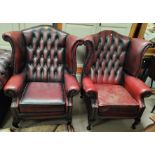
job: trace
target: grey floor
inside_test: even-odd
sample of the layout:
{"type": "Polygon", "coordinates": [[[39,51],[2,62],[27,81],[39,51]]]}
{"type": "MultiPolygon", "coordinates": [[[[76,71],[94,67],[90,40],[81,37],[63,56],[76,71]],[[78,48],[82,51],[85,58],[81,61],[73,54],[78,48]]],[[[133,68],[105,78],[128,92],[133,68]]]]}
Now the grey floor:
{"type": "MultiPolygon", "coordinates": [[[[145,99],[146,108],[144,112],[140,123],[135,130],[131,129],[131,124],[132,124],[134,120],[128,119],[109,120],[105,120],[104,122],[100,122],[93,127],[91,131],[94,132],[131,132],[144,131],[144,128],[153,122],[148,118],[153,114],[150,112],[155,104],[155,95],[153,95],[150,97],[145,99]]],[[[88,130],[86,129],[87,123],[88,125],[87,118],[87,113],[85,105],[78,95],[74,98],[73,113],[73,125],[76,132],[88,132],[88,130]]],[[[8,128],[11,126],[12,118],[10,112],[9,112],[4,123],[3,128],[4,129],[8,128]]]]}
{"type": "MultiPolygon", "coordinates": [[[[127,132],[140,131],[144,131],[144,128],[150,124],[152,123],[152,122],[149,117],[154,114],[151,113],[151,111],[152,109],[155,104],[155,96],[152,95],[151,97],[145,99],[146,107],[146,108],[141,119],[141,123],[137,126],[136,130],[131,129],[131,126],[134,120],[130,119],[125,119],[111,120],[107,120],[100,122],[93,127],[91,131],[98,132],[111,132],[109,131],[116,132],[127,132]]],[[[83,132],[87,131],[86,127],[88,122],[87,121],[87,112],[84,103],[78,97],[74,99],[76,100],[75,101],[73,113],[74,113],[73,120],[73,124],[77,132],[78,131],[83,131],[83,132]]]]}

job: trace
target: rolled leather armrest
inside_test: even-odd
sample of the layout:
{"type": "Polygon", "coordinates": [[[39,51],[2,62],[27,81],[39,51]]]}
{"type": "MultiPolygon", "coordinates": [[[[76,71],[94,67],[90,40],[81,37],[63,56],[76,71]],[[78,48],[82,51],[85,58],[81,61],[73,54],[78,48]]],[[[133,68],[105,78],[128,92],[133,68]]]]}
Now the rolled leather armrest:
{"type": "Polygon", "coordinates": [[[90,98],[95,98],[96,100],[97,96],[97,93],[98,95],[96,88],[93,83],[91,79],[88,77],[84,77],[82,81],[83,89],[87,96],[92,97],[90,98]]]}
{"type": "Polygon", "coordinates": [[[20,95],[20,94],[22,91],[25,85],[25,73],[21,73],[19,74],[13,75],[8,81],[5,86],[4,89],[4,93],[9,96],[13,98],[19,95],[20,95]]]}
{"type": "Polygon", "coordinates": [[[72,97],[79,93],[80,89],[78,82],[74,76],[67,73],[66,72],[64,76],[65,80],[65,89],[67,96],[68,97],[72,97]]]}
{"type": "Polygon", "coordinates": [[[143,97],[149,97],[152,93],[151,87],[150,89],[144,82],[139,79],[132,76],[126,75],[125,77],[125,81],[124,86],[133,97],[138,101],[143,97]]]}

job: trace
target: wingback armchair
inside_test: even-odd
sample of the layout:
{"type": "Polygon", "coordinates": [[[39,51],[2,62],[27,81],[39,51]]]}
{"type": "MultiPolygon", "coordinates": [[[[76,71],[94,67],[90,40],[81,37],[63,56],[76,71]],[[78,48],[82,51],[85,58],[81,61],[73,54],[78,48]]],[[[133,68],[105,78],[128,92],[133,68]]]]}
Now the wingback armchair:
{"type": "Polygon", "coordinates": [[[4,88],[5,93],[10,96],[13,100],[11,106],[13,117],[13,121],[12,126],[17,127],[20,120],[33,119],[61,119],[65,120],[69,124],[71,124],[72,118],[72,108],[73,96],[79,92],[79,86],[75,76],[76,70],[76,47],[80,44],[80,40],[77,40],[76,37],[60,31],[53,28],[53,27],[46,25],[39,26],[20,31],[12,32],[8,32],[3,34],[3,39],[11,43],[13,54],[13,75],[6,84],[4,88]]]}
{"type": "Polygon", "coordinates": [[[147,86],[140,80],[136,78],[139,73],[143,56],[146,49],[152,45],[151,43],[143,40],[132,38],[127,37],[112,31],[103,31],[93,35],[88,36],[84,38],[86,49],[86,57],[83,69],[81,82],[82,86],[81,93],[87,106],[88,112],[88,125],[87,129],[90,130],[92,125],[95,120],[100,119],[132,118],[135,119],[134,123],[132,124],[132,128],[135,128],[140,121],[140,119],[145,108],[144,101],[144,97],[151,96],[151,89],[147,86]]]}

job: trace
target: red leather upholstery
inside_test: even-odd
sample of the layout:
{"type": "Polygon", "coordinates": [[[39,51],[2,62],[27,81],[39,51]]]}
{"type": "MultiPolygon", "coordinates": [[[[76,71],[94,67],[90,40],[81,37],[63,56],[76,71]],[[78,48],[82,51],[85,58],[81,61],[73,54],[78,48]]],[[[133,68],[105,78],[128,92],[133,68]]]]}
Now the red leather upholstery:
{"type": "Polygon", "coordinates": [[[60,83],[53,83],[35,82],[30,82],[32,83],[28,83],[25,89],[20,102],[19,106],[20,112],[53,112],[51,111],[59,112],[57,111],[65,112],[64,92],[63,85],[60,83]],[[41,109],[40,107],[41,105],[41,109]],[[51,105],[53,106],[50,106],[51,105]]]}
{"type": "Polygon", "coordinates": [[[134,115],[137,111],[138,112],[139,107],[139,103],[133,98],[125,88],[119,85],[103,84],[95,84],[95,86],[98,92],[98,100],[99,112],[104,113],[104,115],[108,116],[112,116],[112,114],[114,114],[120,116],[120,112],[122,114],[126,114],[127,112],[132,115],[134,110],[134,115]]]}
{"type": "Polygon", "coordinates": [[[73,65],[76,64],[77,64],[76,61],[76,49],[78,45],[82,45],[83,44],[83,40],[79,40],[77,41],[76,37],[72,35],[68,35],[67,39],[66,40],[66,50],[67,54],[66,52],[66,57],[65,61],[67,62],[68,71],[71,72],[72,72],[76,73],[77,65],[73,65]]]}
{"type": "Polygon", "coordinates": [[[152,89],[145,85],[145,83],[139,79],[132,76],[126,75],[125,78],[124,86],[133,97],[134,98],[138,101],[136,102],[141,101],[141,98],[144,97],[150,96],[152,92],[152,89]]]}
{"type": "Polygon", "coordinates": [[[59,31],[48,25],[44,25],[31,28],[18,32],[9,32],[4,34],[3,37],[4,40],[9,41],[12,46],[13,50],[13,54],[14,74],[11,78],[6,85],[4,90],[6,94],[10,95],[13,99],[12,105],[12,109],[14,117],[13,124],[17,124],[20,119],[42,119],[61,118],[66,119],[71,124],[72,108],[72,100],[73,96],[79,92],[79,86],[75,76],[76,68],[76,47],[84,42],[78,39],[74,36],[72,36],[64,32],[59,31]]]}
{"type": "Polygon", "coordinates": [[[25,40],[27,57],[27,73],[29,81],[57,81],[59,82],[63,80],[63,71],[64,65],[65,59],[64,61],[65,55],[65,44],[66,34],[50,28],[42,28],[38,27],[38,28],[30,30],[27,30],[23,31],[24,36],[25,40]]]}
{"type": "Polygon", "coordinates": [[[95,88],[96,87],[98,92],[98,96],[99,106],[104,106],[113,105],[115,106],[120,105],[124,106],[122,105],[130,105],[128,106],[138,105],[138,103],[136,101],[129,93],[125,88],[120,85],[103,84],[102,85],[98,84],[95,84],[95,88]]]}
{"type": "Polygon", "coordinates": [[[109,31],[103,31],[96,34],[91,35],[84,38],[84,43],[86,47],[86,57],[83,70],[82,77],[82,94],[86,103],[88,110],[88,114],[89,128],[91,125],[91,123],[101,116],[103,118],[134,118],[135,120],[133,127],[137,125],[143,112],[145,107],[143,98],[151,94],[151,90],[141,81],[134,77],[127,75],[130,74],[137,77],[140,69],[143,56],[146,49],[152,45],[150,42],[138,39],[132,39],[126,36],[121,35],[116,32],[107,30],[109,31]],[[95,94],[97,94],[96,98],[88,92],[91,91],[95,94]]]}
{"type": "Polygon", "coordinates": [[[78,93],[80,88],[79,87],[78,83],[75,77],[75,76],[65,73],[64,78],[65,76],[65,91],[68,97],[72,97],[78,93]]]}
{"type": "Polygon", "coordinates": [[[8,81],[4,88],[5,93],[11,97],[14,98],[12,97],[16,97],[21,94],[21,93],[25,86],[25,79],[26,77],[24,73],[20,73],[20,74],[13,75],[8,81]]]}
{"type": "Polygon", "coordinates": [[[5,41],[9,41],[12,46],[13,46],[12,49],[12,53],[13,69],[14,73],[18,73],[21,72],[21,71],[23,68],[25,61],[24,62],[23,58],[25,55],[25,50],[24,39],[22,35],[22,32],[15,31],[13,32],[8,32],[2,35],[2,36],[5,41]]]}
{"type": "Polygon", "coordinates": [[[92,63],[90,74],[90,76],[93,82],[96,83],[100,83],[119,84],[122,79],[123,70],[123,66],[125,58],[125,55],[127,51],[127,48],[129,44],[129,39],[118,34],[110,31],[102,32],[101,32],[99,36],[96,40],[94,40],[94,55],[93,57],[92,63]]]}
{"type": "Polygon", "coordinates": [[[82,81],[83,89],[86,94],[89,94],[90,97],[91,93],[96,99],[98,92],[95,86],[92,81],[89,77],[84,77],[82,81]]]}
{"type": "Polygon", "coordinates": [[[151,43],[145,40],[134,38],[132,38],[131,41],[130,47],[128,52],[126,56],[126,60],[124,66],[124,70],[129,74],[137,77],[139,75],[140,71],[143,58],[144,54],[148,48],[149,47],[152,45],[151,43]]]}

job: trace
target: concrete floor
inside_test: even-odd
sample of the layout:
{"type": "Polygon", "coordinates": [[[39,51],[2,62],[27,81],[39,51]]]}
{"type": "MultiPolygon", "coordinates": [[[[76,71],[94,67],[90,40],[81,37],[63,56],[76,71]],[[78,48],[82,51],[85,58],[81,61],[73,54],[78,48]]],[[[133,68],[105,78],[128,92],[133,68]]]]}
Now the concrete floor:
{"type": "MultiPolygon", "coordinates": [[[[153,122],[148,118],[152,115],[150,112],[152,109],[155,103],[155,95],[153,95],[150,97],[145,99],[146,107],[142,117],[141,122],[134,131],[132,128],[131,130],[131,126],[134,120],[130,119],[124,119],[110,120],[106,120],[103,122],[101,122],[94,126],[91,131],[94,132],[131,132],[144,131],[144,128],[153,122]]],[[[86,129],[87,123],[88,125],[87,118],[87,111],[85,105],[78,95],[74,98],[73,113],[73,125],[76,132],[88,132],[88,130],[86,129]]],[[[12,120],[12,118],[10,112],[9,112],[4,123],[3,128],[3,129],[10,128],[12,120]]],[[[42,123],[44,123],[43,121],[42,123]]],[[[46,122],[45,124],[47,124],[46,122]]],[[[31,126],[31,123],[30,124],[31,126]]]]}

